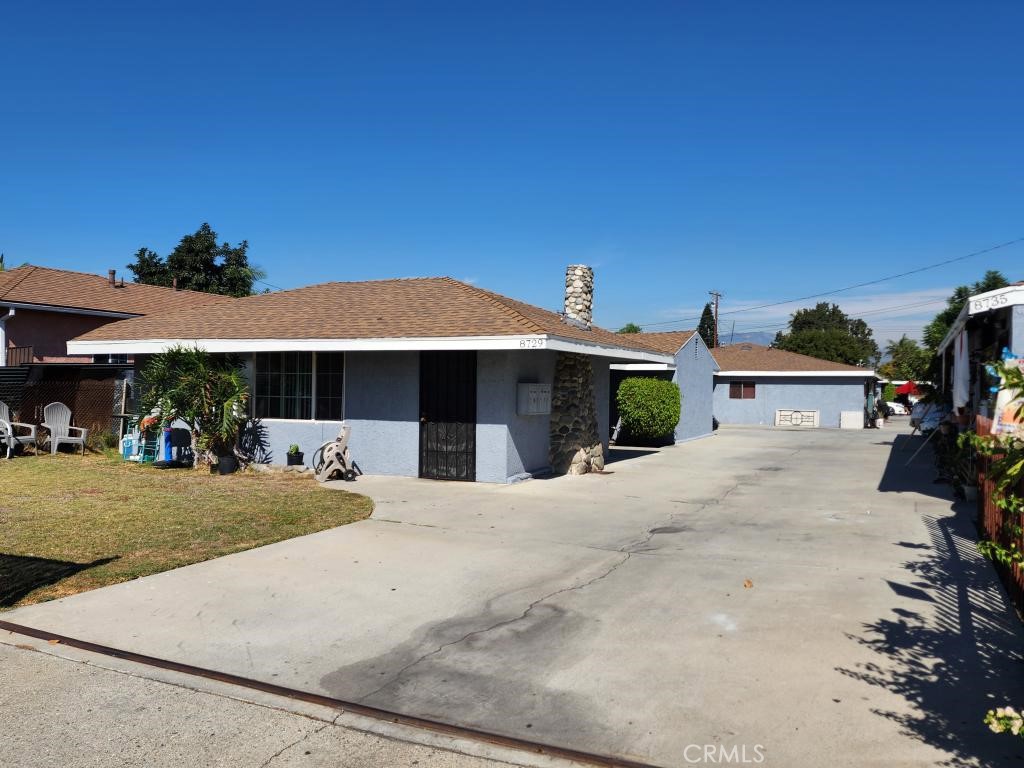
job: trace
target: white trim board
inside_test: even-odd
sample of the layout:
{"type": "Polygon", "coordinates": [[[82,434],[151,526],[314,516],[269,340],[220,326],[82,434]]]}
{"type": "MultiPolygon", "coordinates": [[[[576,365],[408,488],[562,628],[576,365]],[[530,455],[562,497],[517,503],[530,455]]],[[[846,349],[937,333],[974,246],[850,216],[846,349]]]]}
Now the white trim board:
{"type": "Polygon", "coordinates": [[[665,363],[630,363],[628,364],[612,364],[608,367],[613,370],[636,371],[666,371],[675,370],[676,366],[665,363]]]}
{"type": "Polygon", "coordinates": [[[856,371],[768,371],[746,370],[728,370],[714,373],[715,377],[728,378],[785,377],[806,378],[821,378],[832,377],[866,379],[875,377],[874,370],[856,371]]]}
{"type": "Polygon", "coordinates": [[[401,338],[341,339],[205,339],[71,340],[66,343],[69,354],[93,355],[98,354],[156,354],[176,345],[197,346],[213,353],[235,353],[289,351],[384,351],[505,350],[553,350],[618,359],[668,364],[674,362],[670,355],[641,350],[633,350],[543,334],[518,336],[411,337],[401,338]]]}

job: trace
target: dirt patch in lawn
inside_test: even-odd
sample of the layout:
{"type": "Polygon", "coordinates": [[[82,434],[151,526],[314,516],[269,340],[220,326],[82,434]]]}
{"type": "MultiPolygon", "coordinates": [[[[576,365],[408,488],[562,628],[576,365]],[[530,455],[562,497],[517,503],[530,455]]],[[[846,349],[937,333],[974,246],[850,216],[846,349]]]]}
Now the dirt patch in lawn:
{"type": "Polygon", "coordinates": [[[224,477],[193,470],[161,470],[125,462],[111,456],[78,456],[59,454],[0,461],[0,610],[57,598],[366,519],[372,511],[372,500],[358,494],[319,486],[311,476],[288,473],[239,473],[224,477]]]}

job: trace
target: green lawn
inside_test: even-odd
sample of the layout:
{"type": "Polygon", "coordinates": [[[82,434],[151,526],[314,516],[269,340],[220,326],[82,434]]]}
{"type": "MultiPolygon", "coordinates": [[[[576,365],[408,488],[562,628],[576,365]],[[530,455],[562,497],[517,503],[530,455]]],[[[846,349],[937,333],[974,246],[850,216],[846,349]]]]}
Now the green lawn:
{"type": "Polygon", "coordinates": [[[193,470],[161,470],[125,462],[111,456],[57,454],[0,460],[0,610],[57,598],[364,519],[373,511],[371,499],[357,494],[321,487],[309,474],[242,472],[223,477],[193,470]]]}

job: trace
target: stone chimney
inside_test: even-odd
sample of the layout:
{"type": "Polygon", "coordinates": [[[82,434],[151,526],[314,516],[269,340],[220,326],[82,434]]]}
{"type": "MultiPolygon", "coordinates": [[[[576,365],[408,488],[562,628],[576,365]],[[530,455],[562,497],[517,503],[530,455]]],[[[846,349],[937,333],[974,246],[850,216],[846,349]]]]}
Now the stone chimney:
{"type": "MultiPolygon", "coordinates": [[[[549,429],[549,458],[552,469],[555,473],[581,474],[604,469],[604,447],[598,429],[592,360],[588,355],[559,351],[555,361],[549,429]]],[[[566,268],[564,314],[565,322],[587,329],[591,328],[593,297],[593,270],[585,265],[571,265],[566,268]]]]}
{"type": "Polygon", "coordinates": [[[108,269],[108,280],[110,287],[116,287],[116,269],[108,269]]]}
{"type": "Polygon", "coordinates": [[[568,266],[566,270],[564,307],[565,317],[569,320],[588,328],[592,325],[594,275],[593,270],[589,266],[578,264],[568,266]]]}

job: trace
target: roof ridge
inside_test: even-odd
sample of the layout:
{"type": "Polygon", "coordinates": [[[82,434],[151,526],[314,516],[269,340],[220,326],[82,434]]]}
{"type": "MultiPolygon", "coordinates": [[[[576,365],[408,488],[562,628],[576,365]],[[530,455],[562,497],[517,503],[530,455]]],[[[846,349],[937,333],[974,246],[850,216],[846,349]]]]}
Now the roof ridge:
{"type": "Polygon", "coordinates": [[[648,331],[632,332],[625,333],[622,335],[664,335],[682,333],[695,333],[697,329],[678,329],[680,330],[662,331],[656,331],[652,332],[648,331]]]}
{"type": "Polygon", "coordinates": [[[19,285],[32,273],[39,268],[33,265],[27,264],[20,267],[13,268],[12,272],[22,268],[27,268],[24,275],[20,276],[17,280],[6,288],[4,295],[9,294],[13,289],[19,285]]]}
{"type": "Polygon", "coordinates": [[[272,295],[279,296],[283,294],[330,286],[337,286],[408,282],[414,282],[437,281],[451,279],[443,277],[435,276],[431,277],[416,277],[382,278],[367,280],[337,280],[327,281],[285,289],[280,289],[238,298],[253,298],[272,295]]]}
{"type": "Polygon", "coordinates": [[[494,305],[507,315],[512,317],[521,324],[529,328],[535,333],[548,333],[545,329],[514,308],[504,302],[513,301],[517,300],[466,283],[447,276],[439,278],[460,289],[464,292],[477,296],[494,305]]]}

